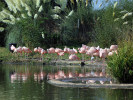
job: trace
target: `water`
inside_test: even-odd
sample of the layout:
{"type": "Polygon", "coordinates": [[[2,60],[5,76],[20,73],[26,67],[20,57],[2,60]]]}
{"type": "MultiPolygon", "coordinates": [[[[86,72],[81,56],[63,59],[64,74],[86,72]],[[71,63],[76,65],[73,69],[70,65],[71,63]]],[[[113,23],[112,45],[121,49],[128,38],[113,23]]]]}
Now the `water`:
{"type": "MultiPolygon", "coordinates": [[[[92,69],[80,68],[69,68],[63,67],[63,68],[52,66],[41,66],[17,65],[0,65],[0,100],[132,100],[133,98],[133,90],[115,89],[96,89],[82,88],[84,89],[78,88],[61,88],[53,86],[47,83],[47,75],[50,73],[56,74],[59,70],[65,72],[66,75],[69,72],[84,73],[92,70],[92,69]]],[[[94,70],[93,70],[93,74],[95,72],[100,72],[100,68],[98,71],[94,70]]]]}

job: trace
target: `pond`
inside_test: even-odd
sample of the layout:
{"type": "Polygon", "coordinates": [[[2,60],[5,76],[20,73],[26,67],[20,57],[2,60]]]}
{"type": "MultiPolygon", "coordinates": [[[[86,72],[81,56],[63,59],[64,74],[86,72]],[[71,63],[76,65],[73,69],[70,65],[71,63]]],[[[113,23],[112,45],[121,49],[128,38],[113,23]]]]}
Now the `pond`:
{"type": "Polygon", "coordinates": [[[106,89],[98,88],[94,89],[86,88],[66,88],[56,87],[49,84],[47,82],[49,75],[54,75],[62,71],[63,73],[64,71],[65,75],[68,75],[72,77],[73,74],[67,74],[69,73],[80,74],[81,76],[88,72],[89,72],[92,74],[100,72],[101,71],[100,67],[98,70],[90,68],[70,67],[49,66],[41,66],[21,65],[13,65],[7,64],[9,65],[0,65],[0,100],[132,100],[133,96],[133,90],[127,89],[106,89]]]}

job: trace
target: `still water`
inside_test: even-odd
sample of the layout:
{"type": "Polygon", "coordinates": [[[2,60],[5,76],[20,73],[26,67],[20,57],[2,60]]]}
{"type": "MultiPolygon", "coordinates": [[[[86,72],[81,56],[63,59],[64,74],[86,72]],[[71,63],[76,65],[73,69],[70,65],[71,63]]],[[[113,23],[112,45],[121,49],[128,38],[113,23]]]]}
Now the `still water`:
{"type": "Polygon", "coordinates": [[[82,88],[84,89],[78,88],[62,88],[53,86],[47,83],[47,81],[48,75],[55,74],[56,74],[60,71],[62,71],[66,74],[75,72],[79,74],[79,73],[85,75],[86,72],[93,71],[90,73],[100,73],[100,69],[97,70],[93,69],[84,68],[76,67],[77,68],[69,67],[62,67],[56,66],[58,67],[52,66],[39,66],[19,65],[0,65],[0,100],[133,100],[133,90],[111,89],[96,89],[82,88]]]}

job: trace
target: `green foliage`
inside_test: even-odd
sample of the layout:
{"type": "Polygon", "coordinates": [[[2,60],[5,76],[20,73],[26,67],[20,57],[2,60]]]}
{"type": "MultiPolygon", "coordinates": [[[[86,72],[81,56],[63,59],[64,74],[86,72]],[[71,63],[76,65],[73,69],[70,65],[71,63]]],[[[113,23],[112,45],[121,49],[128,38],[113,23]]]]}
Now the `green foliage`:
{"type": "Polygon", "coordinates": [[[6,30],[8,33],[6,35],[6,47],[9,48],[9,44],[12,43],[17,43],[17,45],[22,46],[24,44],[22,38],[22,33],[21,35],[22,30],[20,26],[21,25],[16,25],[18,24],[14,25],[8,25],[8,26],[6,30]]]}
{"type": "Polygon", "coordinates": [[[4,2],[0,1],[0,12],[4,6],[4,2]]]}
{"type": "Polygon", "coordinates": [[[44,31],[40,29],[42,28],[37,25],[34,25],[34,24],[33,20],[28,19],[26,20],[22,20],[17,24],[21,25],[22,31],[21,30],[22,37],[22,41],[23,41],[25,46],[33,48],[33,47],[40,46],[40,44],[42,40],[41,32],[44,31]]]}
{"type": "Polygon", "coordinates": [[[99,16],[99,19],[96,19],[95,30],[95,41],[102,47],[108,47],[112,44],[116,44],[117,42],[118,36],[119,38],[120,33],[117,29],[118,27],[116,23],[114,21],[113,14],[112,16],[113,12],[113,6],[109,5],[111,6],[109,6],[104,10],[100,12],[98,16],[99,16]]]}
{"type": "Polygon", "coordinates": [[[129,40],[130,41],[124,41],[124,42],[120,44],[120,46],[118,50],[118,54],[114,54],[113,56],[108,57],[107,67],[109,70],[112,76],[118,80],[119,82],[124,83],[133,83],[133,77],[132,79],[133,75],[133,41],[129,40]]]}
{"type": "Polygon", "coordinates": [[[117,40],[121,40],[121,39],[125,38],[125,37],[127,34],[126,30],[127,31],[132,30],[133,25],[133,21],[132,16],[127,16],[126,18],[122,19],[122,17],[127,13],[122,13],[120,12],[126,10],[128,12],[133,12],[133,10],[131,6],[129,5],[132,4],[133,4],[133,2],[130,0],[122,0],[121,2],[120,0],[116,6],[116,8],[114,8],[114,4],[110,3],[109,2],[108,6],[95,12],[96,17],[95,30],[94,29],[95,37],[95,42],[96,42],[102,47],[108,47],[112,44],[117,44],[117,40]],[[124,24],[124,22],[127,22],[127,24],[124,24]]]}
{"type": "Polygon", "coordinates": [[[43,4],[43,12],[38,13],[36,10],[34,6],[36,5],[32,5],[30,6],[32,9],[33,13],[37,12],[37,13],[36,19],[34,15],[33,17],[22,18],[19,20],[14,23],[16,24],[11,25],[9,24],[7,28],[7,33],[8,31],[7,38],[7,43],[6,41],[7,48],[9,43],[17,43],[18,46],[27,46],[31,48],[37,47],[39,46],[44,47],[49,46],[55,44],[57,44],[57,41],[55,40],[59,39],[59,35],[57,30],[57,24],[54,22],[56,22],[51,16],[53,13],[51,9],[52,9],[52,7],[49,2],[43,4]],[[42,35],[43,33],[43,37],[42,35]]]}
{"type": "Polygon", "coordinates": [[[79,44],[86,43],[90,41],[91,41],[92,36],[93,24],[94,23],[92,10],[91,7],[85,6],[85,4],[83,3],[78,3],[77,8],[73,13],[72,15],[68,16],[67,15],[67,19],[66,17],[61,24],[61,34],[63,43],[67,45],[74,44],[79,44]]]}

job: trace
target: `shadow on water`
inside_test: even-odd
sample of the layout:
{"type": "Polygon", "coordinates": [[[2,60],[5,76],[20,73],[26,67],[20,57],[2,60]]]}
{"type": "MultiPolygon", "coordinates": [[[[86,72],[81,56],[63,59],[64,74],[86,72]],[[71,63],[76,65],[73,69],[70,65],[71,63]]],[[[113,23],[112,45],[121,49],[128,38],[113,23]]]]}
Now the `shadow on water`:
{"type": "Polygon", "coordinates": [[[94,69],[75,67],[69,67],[49,66],[34,66],[24,65],[26,66],[18,65],[3,65],[1,66],[0,67],[0,100],[44,100],[42,99],[49,100],[132,100],[133,96],[133,90],[115,89],[102,89],[78,88],[62,88],[53,86],[47,83],[47,79],[51,78],[70,77],[74,77],[79,76],[81,77],[87,75],[100,75],[100,73],[104,71],[99,68],[100,69],[94,69]]]}

